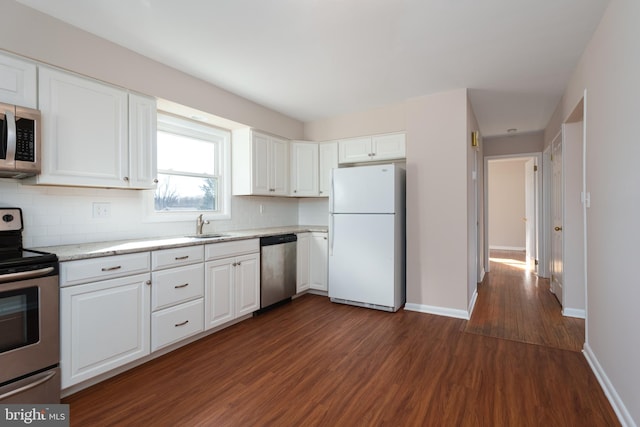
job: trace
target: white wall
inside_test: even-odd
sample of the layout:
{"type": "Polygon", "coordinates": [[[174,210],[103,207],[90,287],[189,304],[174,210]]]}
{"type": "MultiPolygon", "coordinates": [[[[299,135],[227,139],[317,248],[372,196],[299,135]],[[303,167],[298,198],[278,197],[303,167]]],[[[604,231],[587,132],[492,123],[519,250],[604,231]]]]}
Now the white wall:
{"type": "Polygon", "coordinates": [[[547,145],[559,130],[559,124],[568,116],[587,90],[586,107],[586,178],[587,190],[591,195],[591,206],[587,211],[587,328],[585,353],[601,378],[607,392],[626,425],[640,425],[640,346],[637,327],[640,323],[638,272],[640,229],[638,222],[640,214],[640,170],[638,163],[640,152],[638,137],[640,133],[640,83],[640,50],[638,46],[638,23],[640,19],[640,3],[636,0],[612,0],[567,86],[561,104],[545,132],[545,141],[547,145]]]}
{"type": "MultiPolygon", "coordinates": [[[[0,49],[143,93],[163,98],[278,135],[294,139],[301,138],[303,134],[302,123],[135,53],[10,0],[0,0],[2,8],[0,16],[0,49]]],[[[21,207],[25,215],[24,245],[32,247],[117,239],[179,235],[194,232],[195,216],[193,222],[154,223],[147,221],[144,191],[26,186],[15,180],[0,179],[0,204],[21,207]],[[109,202],[111,206],[111,217],[99,220],[92,219],[92,202],[109,202]]],[[[298,224],[298,205],[296,199],[243,197],[232,197],[231,220],[217,221],[205,227],[223,231],[228,230],[298,224]],[[261,203],[265,207],[263,215],[258,212],[261,203]]]]}
{"type": "Polygon", "coordinates": [[[300,225],[319,225],[328,226],[329,211],[328,206],[328,198],[301,198],[298,202],[298,220],[300,225]]]}
{"type": "Polygon", "coordinates": [[[544,131],[498,136],[484,138],[484,156],[510,155],[534,153],[543,151],[544,143],[544,131]]]}
{"type": "MultiPolygon", "coordinates": [[[[406,131],[407,138],[407,306],[414,309],[461,317],[467,316],[470,299],[475,292],[477,274],[475,261],[476,251],[475,243],[472,211],[474,207],[471,168],[475,152],[470,148],[471,130],[477,130],[477,123],[467,99],[466,88],[417,98],[375,109],[305,124],[305,139],[318,141],[333,140],[354,136],[399,131],[406,131]]],[[[301,207],[300,216],[305,215],[301,207]]]]}
{"type": "Polygon", "coordinates": [[[490,160],[488,170],[488,221],[489,231],[488,235],[489,247],[495,249],[525,250],[526,239],[524,218],[526,217],[525,206],[525,159],[516,159],[512,160],[490,160]]]}
{"type": "Polygon", "coordinates": [[[281,136],[292,139],[301,139],[303,132],[302,123],[203,81],[137,54],[131,51],[22,5],[12,0],[1,0],[0,27],[0,48],[30,58],[146,94],[172,101],[281,136]]]}

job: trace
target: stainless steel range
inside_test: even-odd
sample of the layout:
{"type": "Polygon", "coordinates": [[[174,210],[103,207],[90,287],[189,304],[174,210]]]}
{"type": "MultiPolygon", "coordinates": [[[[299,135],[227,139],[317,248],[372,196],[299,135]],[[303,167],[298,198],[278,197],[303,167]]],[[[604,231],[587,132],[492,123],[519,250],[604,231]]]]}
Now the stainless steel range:
{"type": "Polygon", "coordinates": [[[0,208],[0,404],[15,403],[60,403],[59,340],[59,305],[58,260],[56,255],[22,248],[22,211],[18,208],[0,208]]]}

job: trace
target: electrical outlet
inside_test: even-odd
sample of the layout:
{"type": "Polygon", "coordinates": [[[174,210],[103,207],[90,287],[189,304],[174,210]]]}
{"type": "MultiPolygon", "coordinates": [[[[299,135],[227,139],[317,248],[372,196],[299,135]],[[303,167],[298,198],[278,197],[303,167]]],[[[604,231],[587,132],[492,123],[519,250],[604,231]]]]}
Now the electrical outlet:
{"type": "Polygon", "coordinates": [[[106,218],[110,217],[111,212],[110,207],[110,203],[106,202],[94,202],[93,205],[93,218],[106,218]]]}
{"type": "Polygon", "coordinates": [[[259,206],[259,212],[260,214],[264,214],[265,208],[264,210],[264,206],[265,205],[261,204],[259,206]]]}

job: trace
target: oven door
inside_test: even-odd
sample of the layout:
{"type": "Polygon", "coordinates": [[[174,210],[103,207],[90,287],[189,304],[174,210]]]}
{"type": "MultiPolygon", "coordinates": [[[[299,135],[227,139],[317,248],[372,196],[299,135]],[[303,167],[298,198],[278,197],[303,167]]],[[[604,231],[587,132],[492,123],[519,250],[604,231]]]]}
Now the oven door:
{"type": "Polygon", "coordinates": [[[33,271],[18,273],[16,279],[27,277],[34,277],[10,282],[3,282],[7,276],[0,275],[0,367],[0,387],[8,382],[46,368],[56,366],[59,361],[59,293],[58,276],[35,277],[42,274],[46,274],[52,268],[39,271],[33,271]]]}

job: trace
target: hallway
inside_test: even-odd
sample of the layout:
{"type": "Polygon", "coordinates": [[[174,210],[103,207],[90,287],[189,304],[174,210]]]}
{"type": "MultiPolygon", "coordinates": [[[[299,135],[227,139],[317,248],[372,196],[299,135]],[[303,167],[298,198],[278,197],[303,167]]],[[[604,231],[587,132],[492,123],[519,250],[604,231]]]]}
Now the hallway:
{"type": "Polygon", "coordinates": [[[465,332],[573,351],[581,351],[585,340],[585,320],[562,316],[561,307],[554,295],[549,291],[549,279],[540,278],[525,269],[525,252],[492,250],[490,254],[490,272],[485,277],[483,283],[478,286],[478,295],[476,305],[471,318],[464,328],[465,332]]]}

